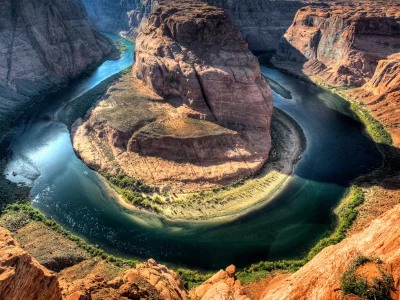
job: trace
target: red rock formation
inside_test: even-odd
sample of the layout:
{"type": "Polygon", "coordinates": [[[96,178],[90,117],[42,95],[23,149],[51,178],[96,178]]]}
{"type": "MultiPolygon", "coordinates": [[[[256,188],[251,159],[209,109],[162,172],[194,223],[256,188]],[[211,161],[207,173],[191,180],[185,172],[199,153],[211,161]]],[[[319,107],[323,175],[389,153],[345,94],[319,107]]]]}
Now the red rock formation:
{"type": "Polygon", "coordinates": [[[157,264],[154,260],[151,259],[146,263],[139,265],[134,269],[127,270],[119,276],[111,280],[108,280],[102,277],[101,274],[90,274],[83,278],[70,282],[64,277],[61,281],[63,288],[63,297],[67,300],[128,299],[143,299],[166,300],[186,300],[187,298],[181,279],[172,271],[168,270],[165,266],[157,264]]]}
{"type": "Polygon", "coordinates": [[[292,25],[286,33],[280,43],[276,54],[272,61],[277,66],[303,77],[314,76],[316,80],[322,80],[332,85],[339,86],[360,86],[366,83],[373,75],[379,61],[387,58],[394,53],[400,52],[400,4],[372,3],[354,4],[336,4],[320,6],[310,6],[302,8],[298,11],[292,25]]]}
{"type": "Polygon", "coordinates": [[[9,300],[57,300],[61,299],[61,292],[56,275],[42,266],[24,250],[20,246],[11,236],[8,231],[0,227],[0,299],[9,300]]]}
{"type": "Polygon", "coordinates": [[[356,257],[360,255],[372,257],[376,257],[382,260],[386,269],[390,271],[393,276],[395,284],[395,287],[398,291],[400,287],[400,225],[399,221],[400,213],[400,205],[398,205],[375,220],[361,232],[355,234],[336,245],[328,247],[323,250],[308,263],[298,271],[291,275],[283,275],[279,276],[270,282],[266,289],[262,298],[263,300],[278,299],[296,300],[303,299],[343,299],[342,291],[340,290],[341,284],[341,277],[350,264],[356,257]]]}
{"type": "Polygon", "coordinates": [[[136,57],[133,73],[136,79],[126,77],[109,90],[104,100],[87,116],[82,124],[78,122],[73,131],[74,148],[85,162],[95,169],[104,169],[115,173],[121,171],[150,185],[163,186],[167,185],[176,190],[206,188],[225,183],[253,174],[260,169],[267,159],[271,145],[270,134],[270,124],[272,112],[272,92],[262,77],[258,62],[239,33],[229,21],[224,11],[199,1],[177,1],[161,3],[149,17],[148,25],[138,37],[135,49],[136,57]]]}
{"type": "Polygon", "coordinates": [[[225,271],[221,270],[209,279],[199,286],[195,288],[190,291],[190,299],[197,300],[230,299],[235,300],[250,300],[245,294],[240,282],[241,281],[235,280],[235,274],[236,270],[235,266],[231,265],[232,266],[227,267],[225,271]]]}
{"type": "Polygon", "coordinates": [[[137,38],[135,50],[136,56],[133,75],[142,80],[158,94],[165,97],[178,97],[182,104],[182,110],[186,109],[192,115],[197,115],[199,119],[216,120],[222,122],[228,122],[260,127],[269,128],[272,109],[272,102],[270,89],[261,76],[258,61],[248,49],[247,43],[242,38],[239,31],[229,22],[224,11],[200,2],[192,1],[179,1],[179,5],[175,2],[161,4],[154,10],[149,19],[149,24],[137,38]]]}
{"type": "Polygon", "coordinates": [[[379,120],[385,127],[392,136],[395,145],[400,145],[400,59],[400,53],[391,56],[386,60],[380,60],[373,76],[366,84],[359,88],[344,93],[349,97],[349,98],[363,103],[367,109],[371,112],[372,116],[379,120]]]}

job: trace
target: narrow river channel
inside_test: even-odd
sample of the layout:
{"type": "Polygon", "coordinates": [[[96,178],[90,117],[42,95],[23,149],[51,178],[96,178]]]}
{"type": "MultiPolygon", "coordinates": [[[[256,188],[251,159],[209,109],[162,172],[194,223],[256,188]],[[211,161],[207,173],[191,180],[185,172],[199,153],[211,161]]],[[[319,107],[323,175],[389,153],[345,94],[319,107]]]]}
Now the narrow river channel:
{"type": "Polygon", "coordinates": [[[73,82],[67,87],[48,96],[24,115],[6,142],[7,167],[5,173],[10,180],[31,186],[32,205],[69,230],[115,255],[134,258],[146,259],[151,257],[161,262],[206,270],[214,270],[232,264],[242,267],[258,261],[301,257],[322,237],[334,228],[335,220],[332,211],[344,195],[351,181],[362,174],[368,173],[382,164],[382,157],[376,146],[352,113],[347,102],[320,88],[307,84],[273,69],[262,67],[263,74],[277,82],[291,93],[293,99],[286,99],[274,93],[275,106],[283,110],[301,125],[307,139],[307,148],[284,189],[269,203],[262,208],[235,220],[197,223],[170,222],[142,212],[130,212],[116,203],[114,194],[98,175],[77,158],[72,148],[69,133],[65,125],[59,122],[56,117],[58,111],[67,103],[95,86],[103,80],[132,64],[134,45],[115,36],[110,37],[124,41],[128,48],[123,57],[116,61],[105,61],[94,73],[73,82]],[[12,176],[12,172],[17,172],[17,176],[12,176]]]}

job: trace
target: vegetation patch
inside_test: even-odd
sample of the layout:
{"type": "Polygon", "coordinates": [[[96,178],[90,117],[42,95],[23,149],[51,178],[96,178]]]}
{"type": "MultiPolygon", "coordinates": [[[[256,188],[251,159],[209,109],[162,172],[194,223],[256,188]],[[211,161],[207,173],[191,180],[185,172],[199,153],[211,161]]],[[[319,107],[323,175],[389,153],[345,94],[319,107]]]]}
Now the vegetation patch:
{"type": "Polygon", "coordinates": [[[179,268],[176,272],[179,277],[181,278],[184,283],[184,287],[188,290],[189,290],[200,285],[205,281],[212,277],[213,274],[209,273],[205,274],[200,273],[197,271],[190,270],[179,268]]]}
{"type": "Polygon", "coordinates": [[[255,278],[261,278],[257,273],[266,274],[281,270],[286,270],[291,272],[295,272],[309,261],[323,249],[328,246],[336,244],[343,240],[346,236],[347,232],[359,213],[355,208],[364,202],[364,192],[359,186],[353,185],[350,189],[350,194],[347,201],[340,205],[337,210],[338,222],[336,229],[330,236],[323,239],[318,242],[303,259],[297,260],[285,260],[273,262],[266,261],[253,264],[249,267],[238,273],[237,277],[245,282],[248,282],[255,278]]]}
{"type": "Polygon", "coordinates": [[[344,295],[355,294],[363,299],[374,300],[392,300],[391,293],[395,291],[393,276],[382,267],[382,261],[377,258],[371,258],[363,256],[358,256],[344,273],[341,279],[341,288],[344,295]],[[378,270],[378,274],[373,275],[372,279],[367,278],[358,272],[359,268],[369,263],[378,270]]]}
{"type": "Polygon", "coordinates": [[[370,115],[369,111],[355,103],[356,102],[352,102],[350,107],[351,109],[365,125],[367,131],[374,140],[377,143],[381,144],[392,145],[393,141],[391,135],[387,132],[382,124],[377,120],[370,115]]]}
{"type": "Polygon", "coordinates": [[[106,79],[101,82],[96,86],[87,92],[70,102],[60,111],[59,116],[60,119],[68,128],[70,130],[73,123],[79,118],[84,116],[87,112],[107,91],[112,84],[123,76],[131,72],[131,67],[128,67],[120,72],[106,79]]]}
{"type": "Polygon", "coordinates": [[[104,250],[100,249],[96,246],[91,245],[81,238],[69,232],[53,220],[49,220],[43,214],[26,203],[14,203],[9,205],[4,209],[3,214],[0,220],[0,225],[5,227],[11,231],[14,231],[22,227],[19,227],[25,225],[31,220],[39,222],[49,227],[49,228],[62,235],[66,238],[74,242],[81,248],[87,251],[91,257],[99,257],[120,267],[126,265],[134,268],[139,261],[117,258],[104,252],[104,250]],[[22,220],[21,216],[27,218],[22,220]]]}

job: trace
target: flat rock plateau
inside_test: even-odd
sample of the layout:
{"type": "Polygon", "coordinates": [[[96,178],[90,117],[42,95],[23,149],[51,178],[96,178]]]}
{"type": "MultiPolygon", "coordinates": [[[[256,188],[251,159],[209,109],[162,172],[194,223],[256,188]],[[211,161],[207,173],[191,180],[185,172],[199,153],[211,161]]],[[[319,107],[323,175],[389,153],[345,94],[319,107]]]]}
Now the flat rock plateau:
{"type": "Polygon", "coordinates": [[[105,170],[112,173],[120,172],[156,187],[168,186],[171,190],[209,188],[219,184],[224,184],[256,173],[267,160],[271,146],[270,127],[272,112],[272,92],[261,75],[258,62],[237,30],[229,21],[225,11],[198,1],[181,1],[160,4],[149,17],[148,24],[136,39],[135,62],[132,73],[133,78],[127,76],[112,87],[104,98],[84,119],[77,122],[72,133],[74,149],[88,165],[97,170],[105,170]]]}

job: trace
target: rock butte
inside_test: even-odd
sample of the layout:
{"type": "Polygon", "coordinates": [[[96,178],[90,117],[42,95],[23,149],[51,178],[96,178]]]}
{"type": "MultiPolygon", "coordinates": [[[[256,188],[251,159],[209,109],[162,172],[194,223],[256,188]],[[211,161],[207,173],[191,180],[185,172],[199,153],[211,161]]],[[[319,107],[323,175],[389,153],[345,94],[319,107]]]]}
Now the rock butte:
{"type": "Polygon", "coordinates": [[[210,187],[216,184],[226,183],[253,174],[260,169],[267,159],[271,145],[270,134],[270,124],[272,113],[272,92],[261,75],[258,62],[237,30],[229,21],[224,11],[199,1],[181,1],[160,4],[149,17],[148,24],[137,37],[135,53],[135,63],[132,71],[134,79],[126,77],[112,87],[96,108],[83,120],[83,124],[77,123],[73,131],[73,145],[80,156],[90,167],[116,172],[121,171],[130,176],[156,186],[168,186],[172,189],[191,189],[210,187]]]}
{"type": "Polygon", "coordinates": [[[327,83],[336,86],[358,87],[363,85],[372,77],[380,60],[386,59],[393,54],[400,52],[400,13],[399,4],[368,3],[362,5],[354,4],[333,4],[322,6],[309,6],[302,8],[298,11],[292,24],[279,44],[277,52],[272,61],[278,67],[282,68],[302,77],[314,76],[327,83]]]}
{"type": "MultiPolygon", "coordinates": [[[[112,52],[113,46],[110,40],[92,29],[86,18],[86,11],[81,0],[66,1],[58,0],[50,1],[44,0],[32,1],[24,1],[5,0],[0,2],[0,20],[1,24],[0,37],[0,120],[5,121],[11,121],[32,102],[32,97],[38,96],[65,85],[70,79],[79,75],[89,67],[100,62],[104,57],[112,52]]],[[[2,128],[0,123],[0,129],[6,131],[7,128],[2,128]]]]}

